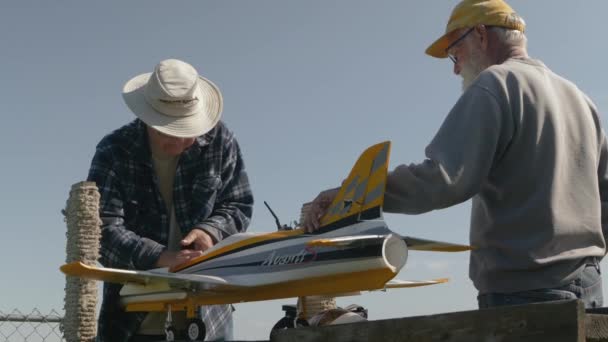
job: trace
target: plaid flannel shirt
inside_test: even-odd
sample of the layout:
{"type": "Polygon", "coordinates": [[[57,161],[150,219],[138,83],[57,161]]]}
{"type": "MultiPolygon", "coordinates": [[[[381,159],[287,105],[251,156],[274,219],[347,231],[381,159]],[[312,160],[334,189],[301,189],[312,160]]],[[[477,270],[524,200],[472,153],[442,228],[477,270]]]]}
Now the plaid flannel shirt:
{"type": "MultiPolygon", "coordinates": [[[[145,124],[137,119],[103,138],[98,145],[89,171],[88,180],[96,183],[100,193],[100,215],[103,222],[102,230],[100,262],[107,267],[143,270],[153,268],[160,255],[166,248],[169,236],[170,214],[164,205],[151,159],[145,124]]],[[[194,228],[200,228],[208,232],[216,242],[235,233],[245,231],[252,215],[253,199],[238,143],[232,134],[221,121],[214,129],[196,139],[193,145],[180,156],[174,180],[173,202],[176,219],[181,232],[184,236],[194,228]]],[[[146,313],[126,313],[119,305],[119,291],[122,285],[105,283],[103,301],[99,320],[98,341],[126,341],[136,332],[146,313]]],[[[210,337],[220,333],[226,320],[231,318],[231,310],[228,305],[206,307],[202,314],[210,337]]]]}

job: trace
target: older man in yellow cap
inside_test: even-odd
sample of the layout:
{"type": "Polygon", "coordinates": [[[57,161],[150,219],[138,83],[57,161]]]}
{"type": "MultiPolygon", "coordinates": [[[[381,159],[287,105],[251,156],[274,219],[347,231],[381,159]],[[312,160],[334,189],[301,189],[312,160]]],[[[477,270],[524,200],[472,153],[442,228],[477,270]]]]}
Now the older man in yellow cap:
{"type": "MultiPolygon", "coordinates": [[[[426,160],[418,164],[401,165],[388,174],[384,211],[417,214],[454,205],[472,198],[470,241],[475,248],[471,253],[469,274],[479,292],[478,303],[480,308],[564,299],[581,298],[587,307],[601,306],[603,301],[599,262],[606,252],[604,232],[608,230],[608,146],[597,109],[590,99],[573,84],[553,72],[541,62],[528,56],[526,46],[525,21],[502,0],[464,0],[453,9],[444,34],[426,50],[427,54],[439,58],[450,57],[454,64],[454,73],[463,77],[463,93],[426,149],[426,160]]],[[[328,189],[315,199],[303,226],[309,230],[316,229],[329,201],[336,193],[328,189]]]]}
{"type": "Polygon", "coordinates": [[[450,57],[454,64],[454,72],[463,76],[463,89],[467,88],[476,76],[483,70],[493,64],[500,64],[510,58],[520,58],[527,57],[526,46],[526,39],[523,33],[525,29],[525,22],[508,4],[500,0],[490,0],[488,1],[463,1],[455,7],[446,27],[446,33],[427,48],[426,53],[433,57],[442,58],[450,57]],[[475,31],[479,37],[484,39],[478,49],[469,50],[475,47],[464,43],[465,38],[475,31]],[[464,53],[469,53],[465,62],[459,64],[458,59],[464,53]],[[489,39],[501,37],[494,37],[493,33],[510,36],[502,39],[489,39]],[[502,28],[489,33],[488,28],[502,28]]]}

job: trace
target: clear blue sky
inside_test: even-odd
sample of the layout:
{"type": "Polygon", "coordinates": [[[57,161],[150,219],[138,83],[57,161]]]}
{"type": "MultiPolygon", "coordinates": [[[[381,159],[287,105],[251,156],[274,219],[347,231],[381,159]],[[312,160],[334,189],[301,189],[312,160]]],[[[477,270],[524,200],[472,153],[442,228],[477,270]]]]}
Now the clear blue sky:
{"type": "MultiPolygon", "coordinates": [[[[334,1],[195,1],[185,2],[153,1],[56,2],[24,0],[0,3],[0,103],[3,107],[0,128],[0,155],[3,160],[0,181],[0,216],[2,220],[0,310],[5,312],[16,308],[28,313],[34,306],[44,311],[62,308],[64,277],[57,269],[65,260],[65,226],[61,212],[72,184],[85,179],[95,145],[103,135],[133,119],[120,95],[123,84],[134,75],[150,71],[161,59],[176,58],[187,60],[222,89],[225,101],[224,120],[239,138],[257,203],[249,231],[268,232],[276,228],[262,201],[267,200],[284,222],[298,219],[301,204],[313,198],[322,189],[337,185],[347,174],[362,149],[382,140],[392,140],[391,169],[400,163],[421,162],[424,150],[460,93],[460,77],[453,76],[451,62],[426,57],[422,51],[443,32],[448,15],[457,1],[348,0],[334,1]]],[[[608,2],[601,0],[575,2],[564,0],[511,0],[511,4],[528,23],[529,52],[588,93],[604,114],[608,109],[605,22],[608,2]]],[[[476,307],[475,291],[468,278],[468,254],[441,254],[413,252],[399,279],[451,278],[449,284],[338,299],[341,306],[356,302],[368,307],[372,320],[471,309],[476,307]]],[[[400,234],[459,242],[467,242],[470,202],[455,207],[418,216],[386,215],[390,227],[400,234]]],[[[295,303],[295,299],[236,305],[236,338],[263,339],[282,314],[281,303],[295,303]]]]}

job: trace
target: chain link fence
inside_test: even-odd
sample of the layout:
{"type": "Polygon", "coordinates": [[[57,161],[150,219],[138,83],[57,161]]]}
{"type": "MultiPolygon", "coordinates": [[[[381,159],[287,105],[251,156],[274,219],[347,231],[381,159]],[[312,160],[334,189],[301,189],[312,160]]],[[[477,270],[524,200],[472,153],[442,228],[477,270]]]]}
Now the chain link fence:
{"type": "Polygon", "coordinates": [[[34,309],[28,314],[16,309],[9,312],[4,312],[0,309],[0,342],[54,342],[65,341],[61,332],[60,327],[63,317],[53,309],[47,314],[41,313],[38,309],[34,309]]]}

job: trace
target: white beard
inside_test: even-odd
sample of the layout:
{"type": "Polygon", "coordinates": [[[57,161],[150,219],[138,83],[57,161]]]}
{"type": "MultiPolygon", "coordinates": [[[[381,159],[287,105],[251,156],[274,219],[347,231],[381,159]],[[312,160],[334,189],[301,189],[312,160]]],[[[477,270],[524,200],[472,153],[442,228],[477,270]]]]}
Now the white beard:
{"type": "Polygon", "coordinates": [[[466,62],[462,66],[460,71],[460,75],[462,78],[462,92],[466,91],[469,87],[475,80],[479,74],[489,66],[489,63],[487,63],[485,55],[477,48],[468,46],[469,52],[469,57],[466,62]]]}

